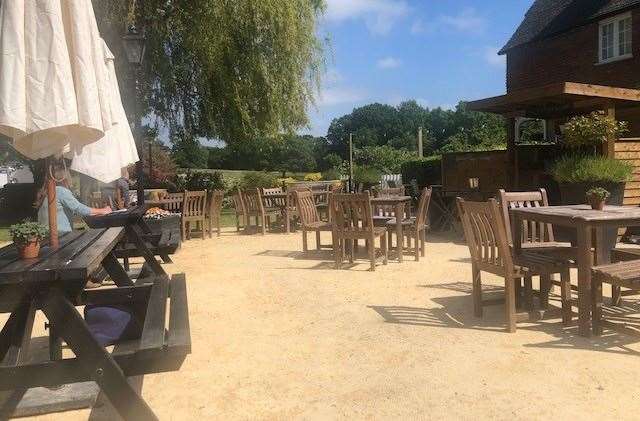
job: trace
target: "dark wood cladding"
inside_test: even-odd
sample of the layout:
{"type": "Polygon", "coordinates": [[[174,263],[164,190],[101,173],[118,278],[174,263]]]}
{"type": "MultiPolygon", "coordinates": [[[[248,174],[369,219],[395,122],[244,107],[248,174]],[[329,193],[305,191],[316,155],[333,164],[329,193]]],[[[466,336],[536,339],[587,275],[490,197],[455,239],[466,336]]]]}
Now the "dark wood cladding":
{"type": "Polygon", "coordinates": [[[541,86],[556,82],[577,82],[631,88],[640,88],[640,7],[632,10],[633,22],[633,58],[598,65],[599,35],[599,22],[594,22],[554,37],[522,46],[509,51],[507,55],[507,92],[516,90],[541,86]]]}

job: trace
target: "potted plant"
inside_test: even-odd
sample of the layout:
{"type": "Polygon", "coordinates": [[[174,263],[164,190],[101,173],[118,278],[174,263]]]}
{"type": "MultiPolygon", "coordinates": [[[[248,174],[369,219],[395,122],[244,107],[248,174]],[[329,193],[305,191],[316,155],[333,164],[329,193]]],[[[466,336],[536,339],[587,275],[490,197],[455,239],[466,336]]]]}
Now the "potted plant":
{"type": "Polygon", "coordinates": [[[41,241],[47,237],[48,233],[48,229],[44,226],[36,222],[26,220],[21,223],[10,226],[10,234],[14,243],[18,249],[22,259],[33,259],[38,257],[40,250],[41,241]]]}
{"type": "Polygon", "coordinates": [[[594,187],[587,192],[587,198],[593,210],[597,210],[601,211],[603,210],[607,200],[610,196],[610,193],[606,189],[599,187],[594,187]]]}

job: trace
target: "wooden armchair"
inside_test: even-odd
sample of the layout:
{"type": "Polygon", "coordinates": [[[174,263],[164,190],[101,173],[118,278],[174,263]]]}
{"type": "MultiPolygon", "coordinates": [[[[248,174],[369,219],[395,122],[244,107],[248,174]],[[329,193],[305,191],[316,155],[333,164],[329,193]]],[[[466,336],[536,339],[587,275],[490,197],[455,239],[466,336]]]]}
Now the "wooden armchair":
{"type": "Polygon", "coordinates": [[[196,224],[198,230],[202,233],[202,239],[205,240],[205,223],[206,215],[207,193],[206,191],[185,191],[182,209],[182,233],[183,241],[191,237],[192,228],[192,223],[196,224]]]}
{"type": "Polygon", "coordinates": [[[233,194],[232,198],[234,205],[234,209],[236,221],[236,227],[238,232],[246,227],[247,223],[246,212],[243,193],[240,189],[236,189],[238,190],[233,194]]]}
{"type": "MultiPolygon", "coordinates": [[[[516,314],[516,284],[520,283],[521,279],[525,278],[525,301],[527,310],[532,311],[533,307],[532,276],[549,277],[553,274],[561,274],[563,292],[570,288],[569,267],[565,259],[556,259],[550,256],[530,250],[523,250],[522,254],[514,257],[509,243],[503,217],[497,202],[493,199],[488,202],[467,202],[458,197],[457,202],[467,243],[471,254],[473,279],[473,295],[474,311],[477,317],[482,317],[484,306],[502,303],[502,301],[490,300],[484,301],[482,294],[481,272],[486,272],[503,277],[505,281],[507,331],[516,332],[516,322],[520,316],[516,314]]],[[[563,322],[568,323],[571,317],[571,303],[563,300],[563,322]]],[[[541,294],[549,294],[542,289],[541,294]]]]}
{"type": "MultiPolygon", "coordinates": [[[[415,243],[414,248],[414,252],[416,261],[420,261],[420,256],[424,257],[426,253],[425,247],[426,235],[429,228],[429,222],[428,215],[432,192],[432,188],[424,188],[421,194],[419,202],[416,216],[406,219],[402,222],[403,226],[403,235],[409,239],[413,238],[415,243]]],[[[397,222],[395,218],[387,222],[389,248],[392,248],[392,235],[397,222]]],[[[398,242],[404,242],[404,239],[397,239],[398,242]]]]}
{"type": "Polygon", "coordinates": [[[261,234],[265,236],[267,227],[270,227],[271,221],[271,216],[277,216],[281,213],[279,209],[265,209],[262,193],[260,189],[254,189],[244,192],[243,194],[246,216],[246,222],[245,231],[251,227],[251,217],[254,217],[256,221],[256,227],[261,227],[261,234]]]}
{"type": "Polygon", "coordinates": [[[208,204],[206,212],[206,217],[207,229],[209,238],[212,238],[212,233],[215,227],[217,232],[217,236],[221,236],[221,221],[220,217],[223,204],[224,196],[224,191],[220,190],[214,190],[209,193],[208,198],[208,204]]]}
{"type": "Polygon", "coordinates": [[[160,200],[161,208],[167,211],[174,213],[182,213],[182,208],[184,201],[184,193],[169,193],[160,200]]]}
{"type": "Polygon", "coordinates": [[[282,197],[285,191],[281,188],[265,188],[261,190],[263,201],[264,207],[266,211],[283,211],[286,207],[286,198],[282,197]]]}
{"type": "Polygon", "coordinates": [[[330,201],[334,226],[333,237],[336,260],[336,269],[341,268],[346,250],[346,245],[349,244],[349,262],[353,263],[354,259],[355,243],[362,238],[367,241],[369,257],[371,264],[371,270],[375,272],[377,260],[375,245],[375,239],[379,237],[383,256],[383,264],[388,265],[387,227],[375,227],[373,223],[372,210],[369,192],[362,194],[333,194],[330,201]]]}
{"type": "Polygon", "coordinates": [[[306,254],[308,250],[308,245],[307,232],[310,231],[315,232],[316,236],[316,246],[317,250],[321,250],[322,246],[321,241],[321,232],[333,232],[333,226],[331,223],[322,221],[319,214],[317,207],[314,200],[314,196],[312,192],[308,190],[306,191],[294,191],[295,201],[297,210],[300,220],[302,230],[303,246],[303,250],[306,254]]]}

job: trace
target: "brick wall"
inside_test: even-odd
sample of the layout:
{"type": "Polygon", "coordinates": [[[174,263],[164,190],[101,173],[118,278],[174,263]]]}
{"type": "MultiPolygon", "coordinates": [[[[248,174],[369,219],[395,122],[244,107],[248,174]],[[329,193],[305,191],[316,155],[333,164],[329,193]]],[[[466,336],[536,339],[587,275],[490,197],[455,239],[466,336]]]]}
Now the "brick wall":
{"type": "Polygon", "coordinates": [[[588,83],[631,88],[640,88],[640,8],[633,10],[633,58],[601,65],[598,64],[599,33],[599,26],[596,22],[550,39],[516,48],[507,54],[507,91],[540,86],[556,82],[571,82],[588,83]]]}

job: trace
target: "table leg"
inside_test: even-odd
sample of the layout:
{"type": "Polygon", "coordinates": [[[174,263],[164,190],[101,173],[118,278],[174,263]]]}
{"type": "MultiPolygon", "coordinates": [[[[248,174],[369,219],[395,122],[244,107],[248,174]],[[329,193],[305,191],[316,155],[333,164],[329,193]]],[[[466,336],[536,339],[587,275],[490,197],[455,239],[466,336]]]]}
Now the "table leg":
{"type": "Polygon", "coordinates": [[[578,254],[577,258],[578,272],[578,318],[579,334],[583,336],[591,336],[591,270],[593,265],[591,249],[592,243],[592,227],[582,224],[577,227],[577,240],[578,254]]]}
{"type": "MultiPolygon", "coordinates": [[[[143,234],[151,234],[153,233],[151,229],[147,223],[144,219],[145,218],[140,218],[138,221],[138,225],[142,231],[143,234]]],[[[160,256],[162,259],[164,263],[174,263],[168,254],[161,254],[160,256]]],[[[129,271],[128,266],[128,261],[126,267],[125,265],[125,270],[129,271]]],[[[203,233],[203,237],[204,239],[204,235],[203,233]]]]}
{"type": "Polygon", "coordinates": [[[113,254],[114,253],[109,253],[102,262],[102,266],[112,279],[116,285],[120,287],[127,286],[133,286],[134,284],[129,277],[126,271],[120,264],[117,259],[113,254]]]}
{"type": "Polygon", "coordinates": [[[81,366],[93,379],[107,396],[120,415],[127,420],[154,420],[158,419],[146,403],[129,384],[121,369],[112,357],[95,339],[91,334],[85,322],[72,305],[59,290],[53,288],[40,304],[43,311],[52,324],[57,328],[59,333],[64,339],[76,356],[81,366]]]}
{"type": "Polygon", "coordinates": [[[143,257],[144,257],[145,261],[156,275],[167,275],[166,273],[151,251],[147,247],[144,241],[133,227],[134,226],[128,226],[124,229],[126,230],[127,237],[135,243],[143,257]]]}
{"type": "Polygon", "coordinates": [[[286,195],[285,206],[285,218],[286,232],[288,235],[291,231],[290,223],[291,217],[290,210],[291,206],[289,194],[286,195]]]}
{"type": "Polygon", "coordinates": [[[398,260],[401,264],[403,261],[403,250],[404,244],[403,231],[403,227],[402,223],[404,218],[404,203],[399,203],[395,205],[396,227],[397,249],[398,256],[398,260]]]}

